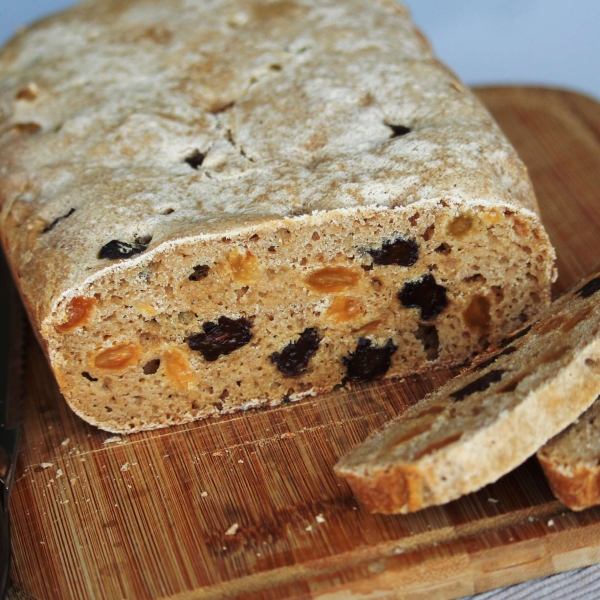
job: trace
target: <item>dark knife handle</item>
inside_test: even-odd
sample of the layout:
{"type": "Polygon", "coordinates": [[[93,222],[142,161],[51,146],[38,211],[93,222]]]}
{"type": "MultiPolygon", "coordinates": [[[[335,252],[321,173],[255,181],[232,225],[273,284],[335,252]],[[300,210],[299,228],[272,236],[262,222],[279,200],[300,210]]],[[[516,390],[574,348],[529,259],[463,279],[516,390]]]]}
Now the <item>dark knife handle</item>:
{"type": "Polygon", "coordinates": [[[0,598],[4,600],[8,583],[11,553],[10,523],[8,506],[9,498],[9,490],[3,485],[0,491],[1,495],[0,534],[0,598]]]}

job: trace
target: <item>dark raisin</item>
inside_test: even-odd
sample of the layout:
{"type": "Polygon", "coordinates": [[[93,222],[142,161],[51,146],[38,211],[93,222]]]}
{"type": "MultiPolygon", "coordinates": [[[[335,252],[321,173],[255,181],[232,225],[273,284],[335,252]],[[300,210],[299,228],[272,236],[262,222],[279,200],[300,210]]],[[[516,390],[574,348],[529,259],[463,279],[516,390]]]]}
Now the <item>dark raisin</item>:
{"type": "Polygon", "coordinates": [[[281,401],[281,404],[287,404],[291,403],[291,400],[289,395],[285,395],[281,401]]]}
{"type": "Polygon", "coordinates": [[[460,401],[474,393],[487,390],[493,383],[499,382],[506,371],[504,370],[492,370],[481,377],[470,383],[459,390],[449,395],[455,401],[460,401]]]}
{"type": "Polygon", "coordinates": [[[253,337],[251,332],[252,322],[246,318],[232,319],[225,316],[220,316],[217,323],[209,322],[203,324],[204,333],[193,334],[185,339],[191,349],[200,352],[206,361],[214,361],[222,355],[227,355],[247,344],[253,337]]]}
{"type": "Polygon", "coordinates": [[[428,320],[434,318],[442,312],[448,304],[446,292],[446,288],[437,284],[434,277],[430,274],[426,274],[416,281],[407,281],[397,296],[403,306],[409,308],[420,308],[421,319],[428,320]]]}
{"type": "Polygon", "coordinates": [[[51,231],[60,221],[65,219],[72,215],[75,211],[76,210],[75,208],[71,208],[66,214],[57,218],[51,223],[42,230],[42,233],[45,233],[51,231]]]}
{"type": "Polygon", "coordinates": [[[142,244],[137,244],[133,245],[128,243],[117,240],[112,240],[101,248],[98,258],[103,259],[112,259],[110,260],[128,258],[146,250],[146,246],[142,244]]]}
{"type": "Polygon", "coordinates": [[[486,360],[476,365],[473,369],[475,371],[479,371],[484,369],[492,364],[502,357],[513,353],[518,349],[513,346],[509,346],[509,347],[498,353],[492,356],[486,360]]]}
{"type": "Polygon", "coordinates": [[[584,285],[581,289],[576,292],[580,297],[586,298],[594,294],[600,290],[600,277],[596,277],[584,285]]]}
{"type": "Polygon", "coordinates": [[[193,267],[194,272],[187,278],[191,281],[198,281],[207,277],[210,267],[207,265],[197,265],[193,267]]]}
{"type": "Polygon", "coordinates": [[[273,353],[270,358],[272,363],[275,364],[278,370],[288,376],[296,376],[302,374],[305,370],[311,357],[317,352],[321,339],[316,328],[307,328],[300,336],[298,340],[290,343],[283,349],[281,353],[277,352],[273,353]]]}
{"type": "Polygon", "coordinates": [[[381,249],[373,250],[368,250],[369,254],[373,257],[375,264],[384,265],[412,266],[417,262],[419,254],[419,249],[417,243],[410,239],[397,238],[396,240],[384,242],[381,249]]]}
{"type": "Polygon", "coordinates": [[[532,325],[528,325],[530,326],[525,327],[517,332],[504,338],[498,345],[500,348],[504,348],[508,346],[518,339],[526,335],[531,329],[532,325]]]}
{"type": "Polygon", "coordinates": [[[401,125],[396,125],[388,123],[385,123],[387,127],[389,127],[392,131],[390,138],[395,138],[403,136],[411,132],[411,129],[405,126],[401,125]]]}
{"type": "Polygon", "coordinates": [[[83,376],[83,377],[92,382],[94,382],[98,381],[98,379],[93,377],[86,371],[85,371],[80,374],[83,376]]]}
{"type": "Polygon", "coordinates": [[[192,154],[185,158],[185,162],[191,167],[196,170],[201,166],[205,158],[205,154],[201,153],[197,148],[192,154]]]}
{"type": "Polygon", "coordinates": [[[342,361],[345,366],[348,380],[357,381],[369,381],[384,376],[390,368],[392,356],[398,349],[391,339],[388,339],[384,347],[372,347],[372,340],[365,338],[360,338],[355,351],[342,359],[342,361]]]}

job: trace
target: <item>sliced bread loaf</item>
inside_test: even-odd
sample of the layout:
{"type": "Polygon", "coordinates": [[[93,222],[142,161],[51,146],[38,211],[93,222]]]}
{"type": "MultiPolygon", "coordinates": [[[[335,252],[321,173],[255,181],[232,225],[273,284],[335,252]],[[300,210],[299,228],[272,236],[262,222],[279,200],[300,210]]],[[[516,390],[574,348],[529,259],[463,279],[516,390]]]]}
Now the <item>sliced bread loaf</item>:
{"type": "Polygon", "coordinates": [[[397,376],[465,361],[537,314],[549,303],[555,256],[538,216],[536,201],[524,165],[482,105],[437,59],[400,4],[391,0],[295,0],[275,1],[91,0],[20,33],[0,54],[0,236],[30,314],[66,400],[83,419],[113,432],[134,432],[327,391],[343,381],[397,376]]]}
{"type": "Polygon", "coordinates": [[[404,513],[447,502],[494,481],[520,464],[533,454],[549,439],[565,428],[590,406],[600,391],[600,305],[599,301],[600,278],[598,273],[582,282],[548,309],[539,320],[501,343],[497,351],[484,357],[468,370],[407,411],[383,430],[342,458],[334,470],[347,480],[355,493],[372,512],[404,513]]]}

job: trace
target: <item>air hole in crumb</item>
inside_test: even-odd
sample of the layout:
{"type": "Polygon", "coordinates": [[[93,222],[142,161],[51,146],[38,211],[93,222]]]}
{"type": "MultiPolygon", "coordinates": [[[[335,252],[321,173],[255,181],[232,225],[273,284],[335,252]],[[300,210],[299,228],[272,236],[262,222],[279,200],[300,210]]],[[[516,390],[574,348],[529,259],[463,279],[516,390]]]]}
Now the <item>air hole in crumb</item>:
{"type": "Polygon", "coordinates": [[[98,381],[98,379],[93,377],[86,371],[85,371],[81,373],[82,376],[90,381],[94,382],[98,381]]]}
{"type": "Polygon", "coordinates": [[[176,211],[174,210],[176,209],[170,207],[165,209],[160,214],[167,215],[171,214],[176,211]]]}
{"type": "Polygon", "coordinates": [[[529,319],[528,315],[523,312],[521,312],[518,317],[521,322],[524,323],[528,321],[529,319]]]}
{"type": "Polygon", "coordinates": [[[236,381],[236,385],[239,387],[241,387],[241,383],[243,382],[240,381],[236,381]]]}
{"type": "Polygon", "coordinates": [[[425,241],[429,241],[433,236],[435,231],[435,225],[433,224],[429,226],[428,226],[422,235],[422,236],[425,241]]]}
{"type": "Polygon", "coordinates": [[[228,389],[224,389],[220,395],[219,397],[222,401],[226,400],[229,396],[229,392],[228,389]]]}
{"type": "Polygon", "coordinates": [[[184,162],[188,164],[192,169],[198,170],[202,164],[205,158],[205,154],[202,153],[197,149],[184,159],[184,162]]]}
{"type": "Polygon", "coordinates": [[[160,365],[160,359],[152,359],[145,364],[143,368],[143,371],[145,375],[151,375],[156,373],[157,372],[160,365]]]}
{"type": "Polygon", "coordinates": [[[191,281],[198,281],[205,278],[208,274],[211,268],[207,265],[197,265],[193,267],[194,272],[187,278],[191,281]]]}
{"type": "Polygon", "coordinates": [[[109,413],[113,412],[113,409],[111,407],[107,406],[104,407],[106,412],[109,413]]]}
{"type": "Polygon", "coordinates": [[[223,406],[222,402],[217,402],[212,404],[216,409],[217,411],[221,411],[223,410],[223,406]]]}
{"type": "Polygon", "coordinates": [[[500,286],[491,286],[491,291],[494,297],[494,299],[496,303],[500,303],[504,298],[504,292],[502,287],[500,286]]]}
{"type": "Polygon", "coordinates": [[[236,298],[238,301],[246,294],[249,289],[249,286],[245,286],[243,287],[235,290],[236,298]]]}
{"type": "Polygon", "coordinates": [[[446,243],[442,243],[442,244],[433,250],[436,252],[447,256],[451,251],[451,246],[446,243]]]}
{"type": "Polygon", "coordinates": [[[268,248],[268,252],[271,253],[276,253],[276,249],[275,246],[271,246],[269,247],[268,248]]]}
{"type": "Polygon", "coordinates": [[[426,354],[426,357],[429,361],[438,359],[439,353],[439,341],[437,329],[435,326],[428,326],[420,324],[414,334],[416,338],[420,341],[426,354]]]}
{"type": "Polygon", "coordinates": [[[477,273],[475,274],[464,278],[463,281],[467,283],[471,283],[475,282],[484,283],[486,282],[486,278],[481,274],[477,273]]]}
{"type": "Polygon", "coordinates": [[[258,241],[260,239],[258,235],[259,234],[255,234],[250,237],[250,241],[258,241]]]}
{"type": "Polygon", "coordinates": [[[412,226],[416,226],[418,220],[420,216],[420,213],[418,212],[414,214],[408,219],[409,221],[412,226]]]}
{"type": "Polygon", "coordinates": [[[596,360],[589,358],[587,358],[584,362],[585,365],[593,371],[596,372],[600,372],[600,362],[596,360]]]}
{"type": "Polygon", "coordinates": [[[144,235],[136,236],[135,240],[136,244],[143,246],[148,246],[152,240],[152,236],[148,234],[144,235]]]}
{"type": "Polygon", "coordinates": [[[311,238],[313,241],[317,241],[320,240],[320,236],[318,232],[314,231],[311,237],[311,238]]]}
{"type": "Polygon", "coordinates": [[[282,65],[278,64],[271,64],[270,66],[269,64],[269,69],[276,72],[282,71],[283,68],[282,65]]]}
{"type": "Polygon", "coordinates": [[[371,280],[371,284],[375,291],[380,291],[382,288],[383,286],[382,281],[376,278],[372,278],[371,280]]]}

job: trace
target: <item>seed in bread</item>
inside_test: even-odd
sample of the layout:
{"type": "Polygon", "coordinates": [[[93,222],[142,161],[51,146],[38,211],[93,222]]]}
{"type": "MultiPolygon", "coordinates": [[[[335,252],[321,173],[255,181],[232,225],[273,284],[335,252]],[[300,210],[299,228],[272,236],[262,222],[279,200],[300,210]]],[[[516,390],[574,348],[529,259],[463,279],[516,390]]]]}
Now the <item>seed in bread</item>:
{"type": "MultiPolygon", "coordinates": [[[[383,430],[343,457],[335,467],[336,472],[347,480],[357,497],[373,512],[405,513],[448,502],[494,481],[519,465],[590,406],[600,391],[600,307],[597,294],[600,290],[600,277],[596,273],[556,302],[538,320],[502,341],[496,351],[480,358],[476,364],[400,416],[383,430]]],[[[600,501],[599,469],[600,449],[593,420],[600,409],[596,405],[576,423],[537,453],[556,494],[566,505],[581,507],[591,500],[600,501]]]]}
{"type": "Polygon", "coordinates": [[[387,0],[265,1],[91,0],[19,34],[0,54],[0,231],[16,280],[66,400],[86,421],[113,432],[134,432],[323,392],[343,382],[404,375],[463,362],[537,314],[549,303],[555,256],[537,213],[537,205],[524,165],[479,101],[437,59],[400,4],[387,0]]]}

